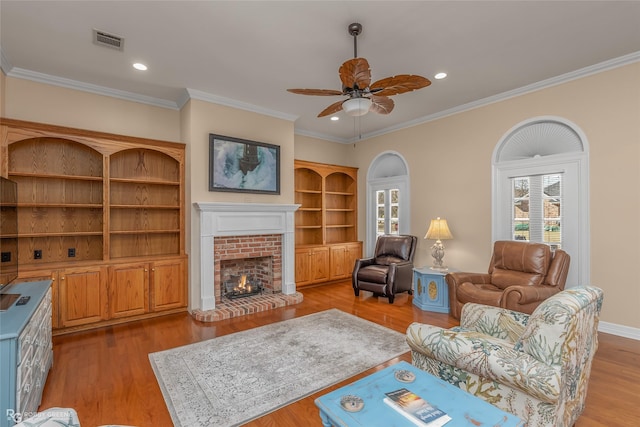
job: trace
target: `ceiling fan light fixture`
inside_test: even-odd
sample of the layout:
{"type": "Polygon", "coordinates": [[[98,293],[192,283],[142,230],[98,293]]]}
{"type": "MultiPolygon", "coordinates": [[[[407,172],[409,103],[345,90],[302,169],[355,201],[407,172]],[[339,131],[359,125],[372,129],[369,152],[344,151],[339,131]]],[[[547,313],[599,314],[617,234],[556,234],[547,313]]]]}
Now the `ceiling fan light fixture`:
{"type": "Polygon", "coordinates": [[[372,102],[370,98],[359,97],[357,98],[351,98],[347,100],[342,103],[342,108],[347,115],[355,117],[362,116],[366,114],[369,110],[371,106],[372,102]]]}

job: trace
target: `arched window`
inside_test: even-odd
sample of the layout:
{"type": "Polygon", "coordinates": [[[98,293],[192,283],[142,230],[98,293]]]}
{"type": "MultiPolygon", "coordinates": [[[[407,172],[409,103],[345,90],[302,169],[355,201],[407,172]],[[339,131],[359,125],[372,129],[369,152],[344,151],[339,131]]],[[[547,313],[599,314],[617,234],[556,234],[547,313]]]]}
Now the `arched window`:
{"type": "Polygon", "coordinates": [[[407,164],[403,157],[397,152],[388,151],[380,154],[372,161],[367,174],[367,208],[366,243],[365,247],[368,254],[373,253],[377,236],[381,234],[408,234],[410,226],[409,208],[410,204],[409,195],[409,176],[407,164]]]}
{"type": "Polygon", "coordinates": [[[492,163],[493,173],[493,217],[492,232],[493,240],[524,240],[549,244],[553,249],[562,248],[572,257],[566,287],[589,283],[589,262],[588,153],[586,137],[576,125],[564,119],[555,117],[537,117],[518,124],[504,135],[494,150],[492,163]]]}

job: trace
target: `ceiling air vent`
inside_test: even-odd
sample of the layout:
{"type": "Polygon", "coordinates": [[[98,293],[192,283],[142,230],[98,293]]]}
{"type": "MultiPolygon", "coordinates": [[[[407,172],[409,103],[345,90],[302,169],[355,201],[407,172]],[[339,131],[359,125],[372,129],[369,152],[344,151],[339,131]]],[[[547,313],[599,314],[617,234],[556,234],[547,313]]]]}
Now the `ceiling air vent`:
{"type": "Polygon", "coordinates": [[[119,36],[107,33],[106,32],[94,29],[93,32],[93,43],[98,45],[107,47],[115,49],[122,51],[124,44],[124,38],[119,36]]]}

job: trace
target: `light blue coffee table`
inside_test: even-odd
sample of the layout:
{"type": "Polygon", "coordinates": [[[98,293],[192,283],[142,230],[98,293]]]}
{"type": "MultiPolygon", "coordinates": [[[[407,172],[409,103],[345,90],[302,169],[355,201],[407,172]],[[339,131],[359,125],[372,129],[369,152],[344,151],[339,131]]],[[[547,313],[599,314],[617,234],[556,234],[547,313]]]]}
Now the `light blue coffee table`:
{"type": "MultiPolygon", "coordinates": [[[[320,416],[324,427],[401,427],[415,426],[415,425],[382,401],[386,393],[404,387],[417,394],[447,413],[452,419],[444,427],[481,426],[517,427],[525,424],[517,417],[505,412],[490,404],[406,362],[402,361],[316,399],[315,403],[320,411],[320,416]],[[361,410],[354,412],[345,409],[341,403],[345,396],[359,396],[364,404],[361,410]],[[396,378],[396,371],[408,371],[415,375],[415,381],[406,383],[396,378]]],[[[346,401],[355,400],[348,397],[346,401]]]]}

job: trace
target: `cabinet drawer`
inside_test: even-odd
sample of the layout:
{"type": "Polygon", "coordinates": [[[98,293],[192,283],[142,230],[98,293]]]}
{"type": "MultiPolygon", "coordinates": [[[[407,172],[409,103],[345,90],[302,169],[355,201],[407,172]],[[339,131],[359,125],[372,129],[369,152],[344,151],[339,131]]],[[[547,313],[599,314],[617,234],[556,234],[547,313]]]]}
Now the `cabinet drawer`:
{"type": "Polygon", "coordinates": [[[18,369],[17,380],[16,384],[17,388],[16,399],[16,407],[18,410],[18,412],[22,412],[24,408],[25,403],[32,391],[34,387],[33,378],[33,368],[30,363],[23,363],[18,369]]]}
{"type": "Polygon", "coordinates": [[[31,357],[30,355],[32,351],[33,344],[37,331],[37,327],[31,321],[25,328],[19,337],[18,342],[18,353],[17,357],[19,365],[24,361],[25,357],[31,357]]]}

